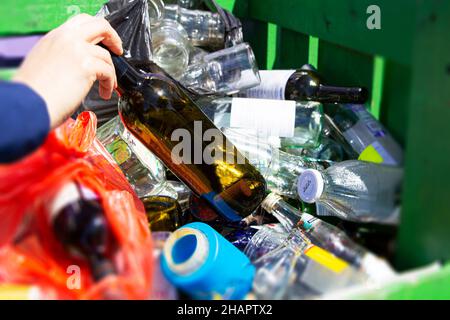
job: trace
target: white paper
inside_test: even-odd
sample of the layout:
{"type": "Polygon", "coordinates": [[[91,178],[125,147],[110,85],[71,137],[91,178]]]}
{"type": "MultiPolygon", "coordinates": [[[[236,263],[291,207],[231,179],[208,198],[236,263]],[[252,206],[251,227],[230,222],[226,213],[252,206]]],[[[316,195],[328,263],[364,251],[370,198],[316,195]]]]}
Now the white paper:
{"type": "Polygon", "coordinates": [[[289,138],[294,137],[295,122],[296,114],[296,101],[290,101],[269,100],[261,99],[255,99],[233,98],[232,103],[232,108],[230,122],[230,127],[235,128],[243,128],[254,129],[260,135],[266,137],[272,136],[289,138]]]}
{"type": "Polygon", "coordinates": [[[285,92],[287,83],[289,79],[296,71],[294,70],[274,70],[270,71],[260,71],[261,83],[259,86],[253,88],[246,91],[246,97],[251,98],[271,99],[280,100],[285,100],[285,92]]]}

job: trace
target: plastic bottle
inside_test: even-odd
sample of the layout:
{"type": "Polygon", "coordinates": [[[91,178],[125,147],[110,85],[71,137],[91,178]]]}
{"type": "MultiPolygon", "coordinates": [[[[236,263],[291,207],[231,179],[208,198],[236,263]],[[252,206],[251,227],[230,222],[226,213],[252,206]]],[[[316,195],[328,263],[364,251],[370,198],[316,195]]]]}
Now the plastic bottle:
{"type": "Polygon", "coordinates": [[[304,171],[298,179],[298,193],[302,201],[309,203],[316,203],[317,215],[333,215],[346,220],[364,223],[398,224],[400,211],[398,206],[403,174],[403,170],[397,167],[382,165],[359,161],[345,161],[334,165],[322,172],[313,169],[304,171]]]}
{"type": "Polygon", "coordinates": [[[371,280],[380,281],[390,279],[395,276],[395,272],[388,264],[385,260],[378,257],[353,241],[343,231],[336,227],[307,213],[302,213],[298,210],[287,203],[279,196],[272,193],[263,201],[262,206],[266,211],[276,217],[281,223],[288,233],[292,228],[298,228],[302,230],[311,241],[316,245],[327,250],[333,254],[349,263],[357,269],[365,273],[371,280]]]}
{"type": "Polygon", "coordinates": [[[314,298],[323,294],[352,286],[358,284],[364,284],[366,280],[365,275],[352,267],[344,261],[336,257],[327,251],[312,244],[308,238],[298,229],[294,229],[284,243],[276,249],[263,256],[253,263],[257,269],[253,285],[253,291],[258,299],[303,299],[314,298]]]}
{"type": "Polygon", "coordinates": [[[196,299],[211,299],[219,297],[223,299],[242,299],[248,294],[251,288],[255,269],[246,256],[211,227],[203,223],[192,223],[181,228],[174,232],[166,242],[161,259],[162,269],[167,279],[174,285],[196,299]]]}

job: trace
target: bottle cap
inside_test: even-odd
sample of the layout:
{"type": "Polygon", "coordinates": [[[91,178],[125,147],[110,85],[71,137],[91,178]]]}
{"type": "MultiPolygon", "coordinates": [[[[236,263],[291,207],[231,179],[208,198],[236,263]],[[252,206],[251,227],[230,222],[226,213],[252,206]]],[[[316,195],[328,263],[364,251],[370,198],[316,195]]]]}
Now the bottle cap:
{"type": "Polygon", "coordinates": [[[271,193],[271,194],[267,196],[265,200],[263,201],[261,205],[264,210],[271,214],[272,210],[273,210],[273,206],[281,200],[283,199],[278,195],[274,193],[271,193]]]}
{"type": "Polygon", "coordinates": [[[321,196],[323,192],[324,188],[324,181],[322,175],[319,171],[312,169],[308,169],[303,172],[298,179],[297,188],[298,193],[302,201],[306,202],[311,204],[316,202],[321,196]]]}

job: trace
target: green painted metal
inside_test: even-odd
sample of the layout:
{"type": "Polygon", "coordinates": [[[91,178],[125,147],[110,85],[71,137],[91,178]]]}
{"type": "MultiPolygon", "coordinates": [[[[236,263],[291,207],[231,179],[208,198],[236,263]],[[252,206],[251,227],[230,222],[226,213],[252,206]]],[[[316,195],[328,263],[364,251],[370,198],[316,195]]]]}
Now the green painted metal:
{"type": "Polygon", "coordinates": [[[278,29],[277,25],[272,24],[268,24],[268,31],[267,52],[267,68],[272,70],[275,63],[277,47],[277,43],[278,29]]]}
{"type": "Polygon", "coordinates": [[[316,68],[318,68],[319,50],[319,38],[312,36],[310,36],[309,39],[309,46],[308,63],[316,68]]]}
{"type": "Polygon", "coordinates": [[[426,269],[419,272],[415,271],[413,276],[412,274],[403,275],[393,283],[387,284],[381,288],[377,288],[362,290],[358,290],[355,292],[347,292],[342,298],[353,300],[439,300],[450,300],[450,264],[438,271],[434,271],[434,266],[430,267],[432,271],[426,269]]]}
{"type": "Polygon", "coordinates": [[[279,28],[278,36],[277,51],[277,56],[275,60],[275,69],[296,69],[300,66],[306,61],[308,61],[308,36],[283,28],[279,28]]]}
{"type": "MultiPolygon", "coordinates": [[[[218,0],[228,9],[234,8],[234,12],[242,19],[245,31],[245,40],[251,43],[261,68],[297,68],[309,61],[317,66],[329,82],[345,85],[362,85],[372,88],[371,109],[390,130],[394,136],[406,149],[406,157],[402,220],[399,233],[397,266],[404,269],[418,267],[440,259],[450,260],[450,250],[446,247],[450,240],[450,208],[447,198],[450,191],[450,175],[446,170],[450,162],[450,144],[446,141],[450,134],[448,122],[450,118],[450,43],[447,36],[450,29],[450,2],[439,0],[340,0],[218,0]],[[377,4],[381,8],[382,30],[369,30],[366,26],[368,5],[377,4]]],[[[73,13],[73,0],[1,0],[0,5],[0,35],[6,35],[45,32],[65,21],[73,13]]],[[[414,284],[404,284],[384,290],[383,297],[393,299],[450,298],[450,266],[445,269],[414,284]]],[[[95,13],[104,0],[77,0],[81,12],[95,13]]]]}
{"type": "Polygon", "coordinates": [[[395,2],[387,0],[360,0],[356,1],[316,0],[236,0],[238,1],[248,1],[248,17],[263,21],[269,21],[282,27],[306,34],[312,35],[321,39],[370,54],[378,54],[384,51],[383,55],[402,63],[410,62],[414,36],[411,32],[411,27],[414,23],[415,10],[417,6],[415,1],[407,0],[396,0],[395,2]],[[366,26],[367,20],[370,15],[366,13],[369,6],[377,3],[381,10],[382,24],[382,30],[369,30],[366,26]]]}
{"type": "Polygon", "coordinates": [[[1,15],[0,24],[0,35],[22,34],[35,33],[44,33],[58,26],[72,16],[81,13],[95,14],[106,0],[94,0],[84,1],[62,0],[2,0],[0,3],[0,11],[1,15]]]}
{"type": "Polygon", "coordinates": [[[372,92],[371,111],[374,116],[378,119],[380,119],[381,104],[383,93],[384,74],[385,68],[385,62],[384,58],[379,56],[374,56],[374,62],[372,88],[372,92]]]}
{"type": "Polygon", "coordinates": [[[413,267],[435,259],[450,259],[450,207],[449,203],[450,185],[450,176],[448,168],[450,163],[450,127],[448,121],[450,117],[450,44],[448,40],[448,33],[450,29],[450,1],[422,0],[416,2],[420,6],[413,31],[415,38],[413,54],[411,80],[403,79],[410,82],[411,90],[409,109],[409,125],[407,133],[408,149],[407,148],[406,179],[404,186],[404,212],[402,218],[402,227],[400,233],[398,263],[403,267],[413,267]]]}

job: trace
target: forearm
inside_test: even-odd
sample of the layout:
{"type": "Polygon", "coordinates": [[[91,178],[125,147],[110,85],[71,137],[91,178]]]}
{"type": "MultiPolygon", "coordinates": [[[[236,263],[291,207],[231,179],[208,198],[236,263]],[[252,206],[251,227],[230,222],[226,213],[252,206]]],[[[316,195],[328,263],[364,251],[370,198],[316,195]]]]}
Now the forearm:
{"type": "Polygon", "coordinates": [[[0,163],[6,163],[15,161],[33,152],[45,141],[50,129],[50,120],[46,105],[43,99],[34,91],[25,85],[16,83],[10,83],[0,82],[0,163]]]}

